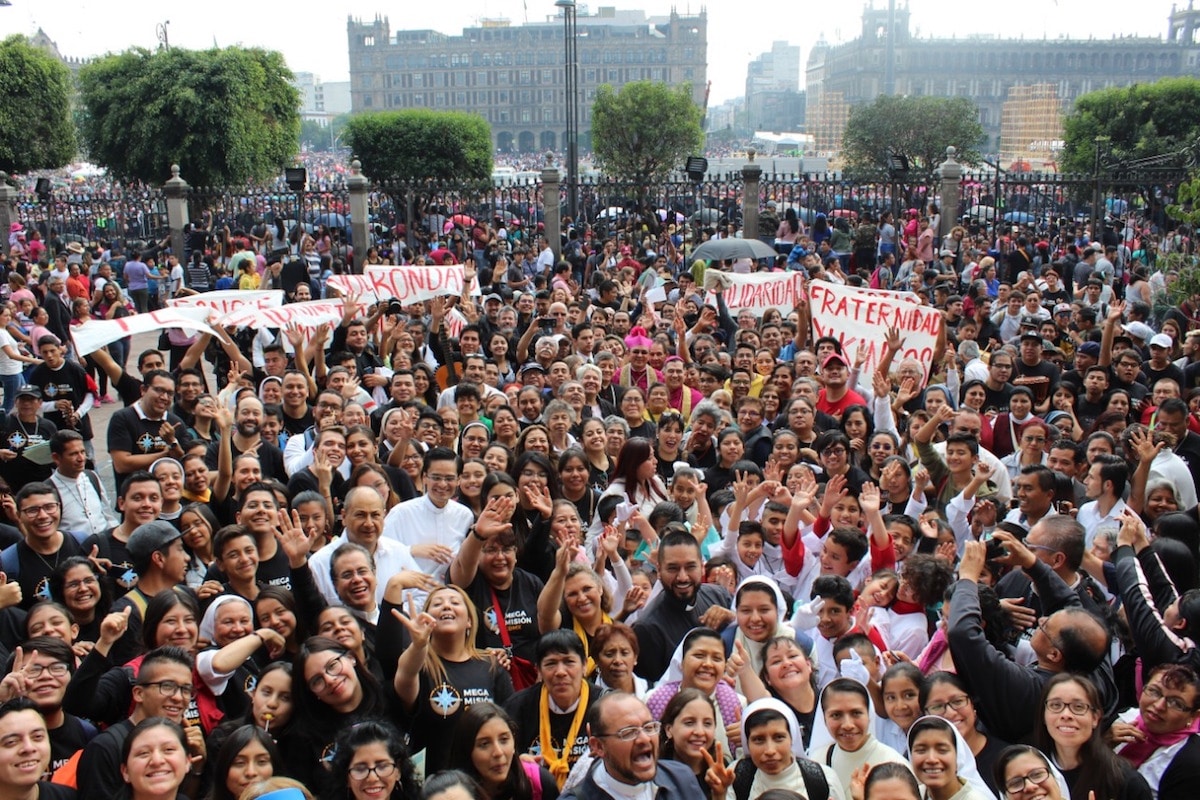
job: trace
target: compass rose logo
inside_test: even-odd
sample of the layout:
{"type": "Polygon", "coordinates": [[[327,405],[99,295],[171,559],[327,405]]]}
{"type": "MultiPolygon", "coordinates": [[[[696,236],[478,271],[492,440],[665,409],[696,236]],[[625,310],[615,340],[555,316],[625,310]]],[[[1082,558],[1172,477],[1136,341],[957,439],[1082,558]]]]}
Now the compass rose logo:
{"type": "Polygon", "coordinates": [[[450,716],[457,712],[462,706],[461,696],[456,688],[446,683],[443,683],[431,692],[429,699],[431,707],[435,712],[444,717],[450,716]]]}

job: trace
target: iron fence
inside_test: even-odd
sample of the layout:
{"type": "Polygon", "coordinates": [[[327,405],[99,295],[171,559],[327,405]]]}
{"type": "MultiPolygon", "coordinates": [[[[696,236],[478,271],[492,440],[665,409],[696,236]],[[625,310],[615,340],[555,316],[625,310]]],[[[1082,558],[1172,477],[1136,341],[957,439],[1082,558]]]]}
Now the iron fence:
{"type": "Polygon", "coordinates": [[[22,192],[17,203],[17,219],[29,230],[39,230],[45,240],[52,232],[62,240],[80,242],[108,239],[149,240],[165,236],[167,229],[166,203],[161,190],[154,188],[130,188],[114,187],[101,191],[82,191],[71,188],[54,190],[48,196],[22,192]]]}

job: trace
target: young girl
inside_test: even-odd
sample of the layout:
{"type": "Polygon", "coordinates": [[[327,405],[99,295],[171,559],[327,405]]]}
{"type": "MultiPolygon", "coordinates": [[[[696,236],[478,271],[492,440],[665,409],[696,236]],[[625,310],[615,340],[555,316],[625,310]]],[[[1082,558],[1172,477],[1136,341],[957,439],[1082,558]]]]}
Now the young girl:
{"type": "Polygon", "coordinates": [[[756,701],[748,707],[741,726],[746,755],[728,769],[714,763],[706,775],[714,800],[725,800],[731,787],[735,800],[753,800],[772,790],[794,791],[808,800],[822,800],[841,796],[839,778],[830,768],[804,757],[799,725],[788,707],[780,701],[768,698],[756,701]]]}
{"type": "Polygon", "coordinates": [[[702,795],[707,796],[709,792],[704,778],[709,760],[716,758],[716,711],[711,698],[698,689],[683,689],[671,699],[662,715],[659,751],[659,760],[673,760],[684,764],[690,768],[696,776],[702,795]]]}

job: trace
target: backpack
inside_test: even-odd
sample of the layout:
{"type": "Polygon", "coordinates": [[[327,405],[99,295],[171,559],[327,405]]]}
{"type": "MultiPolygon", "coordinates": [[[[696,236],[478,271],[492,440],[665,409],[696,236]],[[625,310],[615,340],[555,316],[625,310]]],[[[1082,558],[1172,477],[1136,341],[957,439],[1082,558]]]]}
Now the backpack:
{"type": "MultiPolygon", "coordinates": [[[[815,762],[805,757],[794,757],[803,777],[805,793],[808,800],[827,800],[830,796],[830,788],[823,769],[815,762]]],[[[747,757],[737,761],[732,787],[735,800],[749,800],[750,792],[757,769],[747,757]]]]}
{"type": "Polygon", "coordinates": [[[529,780],[531,787],[531,800],[542,800],[542,792],[540,768],[537,763],[522,759],[521,764],[529,780]]]}
{"type": "MultiPolygon", "coordinates": [[[[5,573],[7,580],[14,581],[19,577],[20,569],[17,547],[21,542],[17,542],[4,549],[0,554],[0,569],[5,573]]],[[[82,548],[87,540],[94,535],[89,532],[69,532],[82,548]]],[[[99,494],[99,479],[92,470],[85,470],[99,494]]]]}
{"type": "Polygon", "coordinates": [[[870,276],[869,284],[869,288],[877,290],[882,288],[881,284],[880,275],[883,266],[878,266],[870,276]]]}

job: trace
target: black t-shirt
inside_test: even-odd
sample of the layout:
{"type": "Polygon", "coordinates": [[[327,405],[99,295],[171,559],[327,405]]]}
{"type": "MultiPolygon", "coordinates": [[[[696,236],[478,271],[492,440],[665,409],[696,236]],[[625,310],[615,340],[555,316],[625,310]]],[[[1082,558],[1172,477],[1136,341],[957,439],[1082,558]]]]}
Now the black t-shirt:
{"type": "Polygon", "coordinates": [[[536,618],[537,601],[544,584],[538,577],[517,567],[513,572],[512,584],[507,590],[494,590],[495,603],[493,599],[493,591],[481,571],[477,573],[474,580],[466,590],[478,609],[480,623],[476,638],[476,646],[481,649],[505,647],[497,621],[496,604],[502,611],[512,647],[513,654],[533,662],[535,646],[539,636],[536,618]]]}
{"type": "Polygon", "coordinates": [[[37,800],[76,800],[78,795],[76,790],[68,786],[46,782],[38,782],[38,789],[39,791],[37,800]]]}
{"type": "MultiPolygon", "coordinates": [[[[89,394],[86,373],[83,368],[73,362],[65,362],[58,370],[52,370],[43,363],[34,367],[29,376],[29,383],[40,388],[42,392],[43,403],[69,399],[77,410],[89,394]]],[[[57,430],[69,428],[62,413],[56,410],[44,413],[45,418],[54,424],[57,430]]],[[[93,440],[93,431],[89,415],[81,419],[77,430],[85,440],[93,440]]]]}
{"type": "MultiPolygon", "coordinates": [[[[256,572],[256,581],[261,586],[273,585],[291,590],[291,569],[286,555],[281,548],[277,548],[275,554],[270,558],[259,562],[256,572]]],[[[227,580],[227,576],[214,561],[208,568],[205,577],[205,581],[213,580],[224,584],[227,580]]]]}
{"type": "Polygon", "coordinates": [[[38,464],[24,457],[24,453],[28,448],[48,442],[57,430],[56,426],[48,420],[40,416],[32,423],[27,424],[20,421],[14,412],[5,417],[0,448],[12,450],[19,455],[13,460],[0,462],[0,474],[14,490],[30,482],[48,480],[54,469],[53,463],[45,465],[38,464]]]}
{"type": "Polygon", "coordinates": [[[1009,403],[1013,389],[1013,385],[1005,383],[999,390],[994,390],[984,385],[985,394],[984,409],[994,409],[998,412],[1004,412],[1009,410],[1009,403]]]}
{"type": "Polygon", "coordinates": [[[1079,393],[1076,400],[1075,407],[1076,418],[1083,429],[1088,429],[1106,408],[1108,400],[1107,392],[1095,403],[1087,399],[1086,394],[1079,393]]]}
{"type": "MultiPolygon", "coordinates": [[[[257,453],[263,478],[272,478],[286,484],[288,480],[288,475],[284,465],[284,459],[282,451],[276,446],[262,439],[258,447],[257,453]]],[[[205,454],[205,464],[211,470],[216,470],[218,465],[220,441],[215,440],[209,444],[205,454]]],[[[235,441],[230,440],[231,456],[235,458],[243,452],[237,446],[235,441]]]]}
{"type": "Polygon", "coordinates": [[[107,547],[112,566],[108,571],[108,575],[114,583],[116,588],[116,596],[122,596],[137,585],[138,575],[133,569],[132,560],[125,542],[120,541],[114,534],[115,528],[103,532],[100,537],[107,547]]]}
{"type": "MultiPolygon", "coordinates": [[[[21,608],[27,609],[39,600],[51,599],[48,578],[62,561],[73,556],[88,556],[93,543],[98,543],[97,537],[89,536],[82,545],[71,534],[63,532],[62,543],[57,553],[47,556],[34,552],[24,540],[15,544],[19,573],[17,578],[22,590],[21,608]]],[[[13,576],[9,574],[7,579],[12,580],[13,576]]]]}
{"type": "Polygon", "coordinates": [[[49,737],[51,748],[50,771],[54,771],[65,764],[76,752],[84,748],[87,744],[98,732],[95,726],[70,714],[64,714],[64,723],[58,728],[49,730],[49,737]]]}
{"type": "Polygon", "coordinates": [[[1157,381],[1165,378],[1175,380],[1182,390],[1185,382],[1184,370],[1169,362],[1166,368],[1162,370],[1158,370],[1154,369],[1149,359],[1142,364],[1142,372],[1146,379],[1144,384],[1152,390],[1157,381]]]}
{"type": "Polygon", "coordinates": [[[426,750],[427,769],[429,773],[449,768],[450,742],[457,724],[465,707],[482,702],[491,702],[503,706],[513,695],[512,683],[508,672],[488,659],[474,659],[463,662],[453,662],[442,659],[447,681],[435,683],[431,675],[425,670],[421,671],[415,708],[407,711],[411,740],[410,747],[413,751],[426,750]]]}
{"type": "MultiPolygon", "coordinates": [[[[151,420],[142,417],[135,406],[116,411],[110,419],[107,438],[109,451],[123,451],[135,455],[143,455],[151,453],[159,453],[165,456],[170,447],[162,437],[160,431],[164,420],[151,420]]],[[[165,421],[171,424],[175,431],[176,438],[180,445],[186,449],[187,441],[186,427],[180,419],[172,413],[168,412],[165,417],[165,421]]],[[[118,473],[114,470],[114,484],[119,488],[129,473],[118,473]]]]}
{"type": "Polygon", "coordinates": [[[123,745],[134,726],[130,719],[123,719],[96,736],[84,749],[77,768],[78,800],[112,800],[125,785],[120,769],[123,745]]]}
{"type": "MultiPolygon", "coordinates": [[[[517,725],[516,752],[540,755],[542,751],[540,740],[540,703],[542,684],[538,683],[533,686],[518,692],[503,706],[517,725]]],[[[558,753],[562,751],[564,742],[569,732],[575,713],[558,714],[551,709],[549,713],[550,729],[553,746],[558,753]]],[[[570,751],[569,762],[573,765],[581,757],[589,752],[588,736],[586,725],[581,725],[573,743],[569,744],[570,751]]],[[[589,685],[588,699],[584,713],[594,705],[602,692],[593,685],[589,685]]]]}
{"type": "Polygon", "coordinates": [[[1051,362],[1041,360],[1031,367],[1018,358],[1014,364],[1014,377],[1029,378],[1044,378],[1046,382],[1034,382],[1026,384],[1034,394],[1035,405],[1042,403],[1053,394],[1061,379],[1061,370],[1051,362]]]}
{"type": "Polygon", "coordinates": [[[283,429],[291,436],[296,435],[301,435],[309,428],[313,426],[315,422],[311,406],[306,406],[304,415],[298,418],[290,416],[286,408],[282,410],[283,429]]]}

